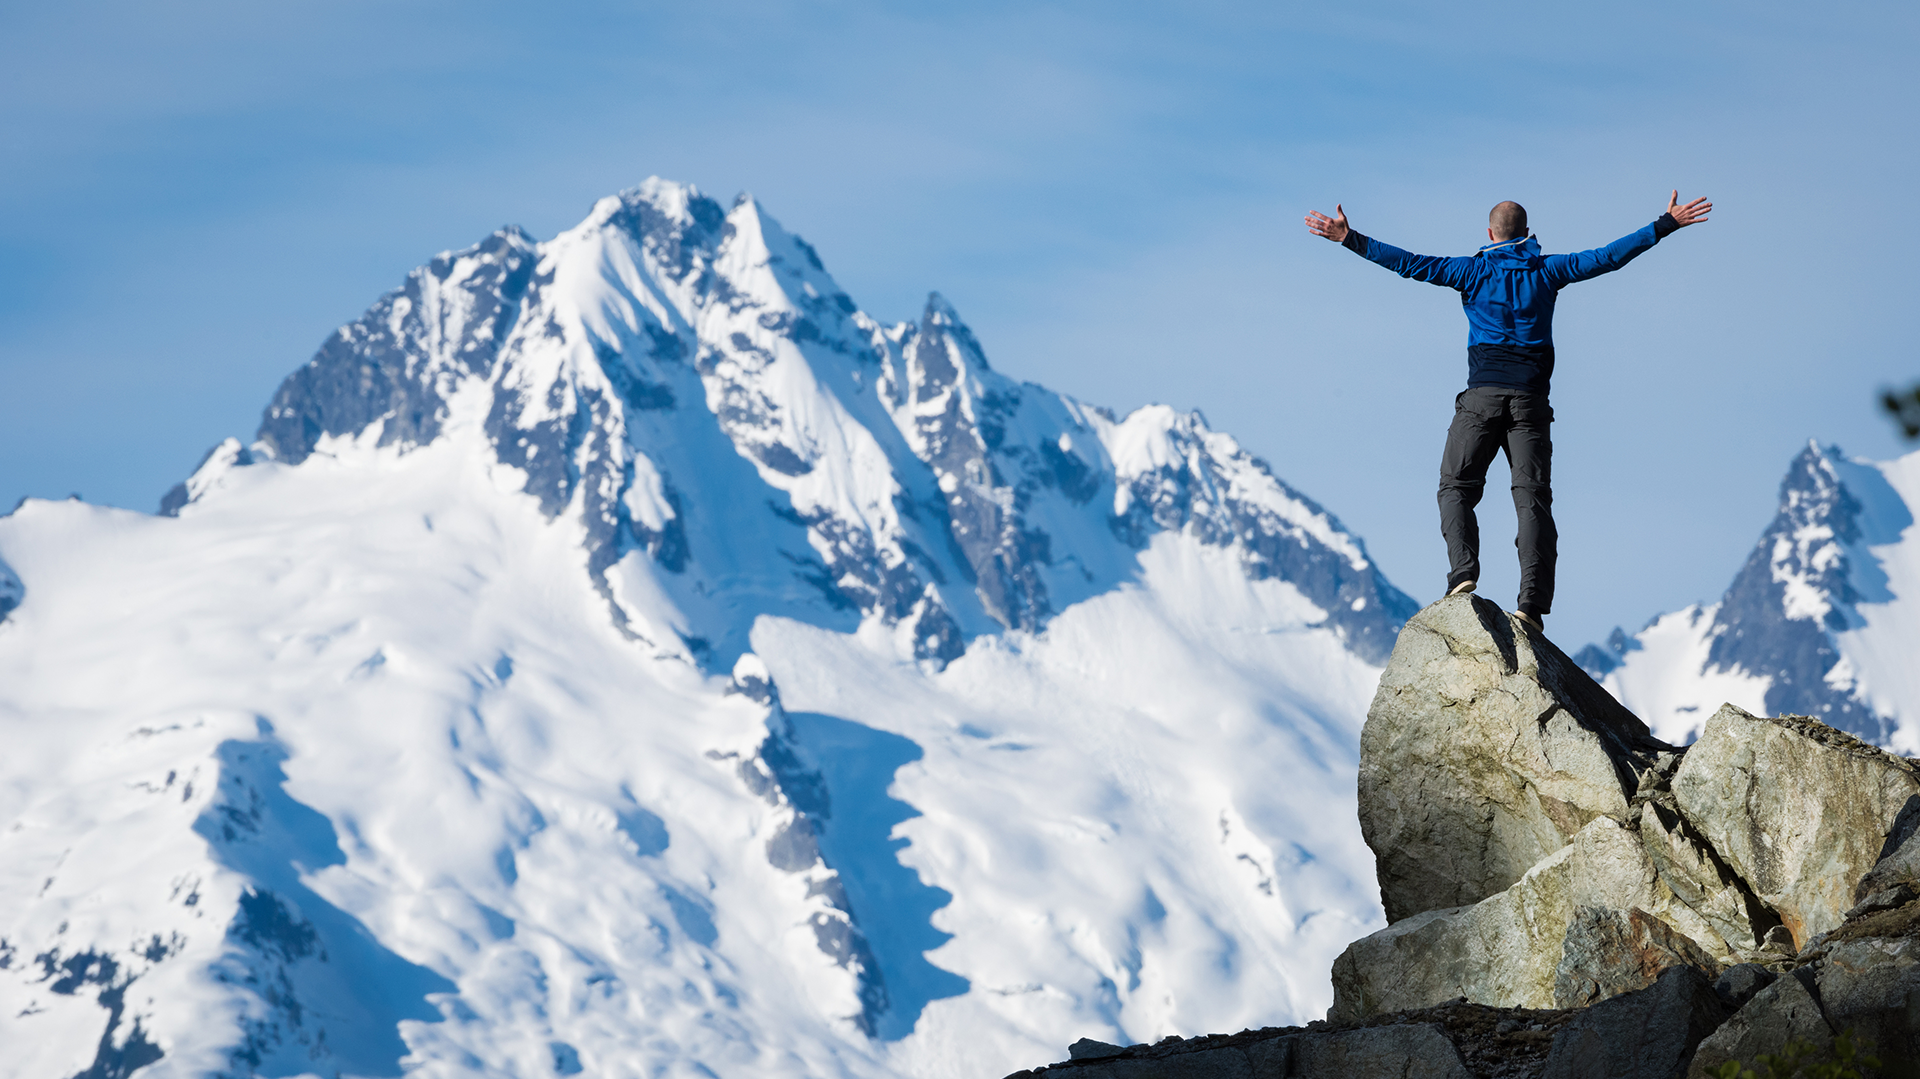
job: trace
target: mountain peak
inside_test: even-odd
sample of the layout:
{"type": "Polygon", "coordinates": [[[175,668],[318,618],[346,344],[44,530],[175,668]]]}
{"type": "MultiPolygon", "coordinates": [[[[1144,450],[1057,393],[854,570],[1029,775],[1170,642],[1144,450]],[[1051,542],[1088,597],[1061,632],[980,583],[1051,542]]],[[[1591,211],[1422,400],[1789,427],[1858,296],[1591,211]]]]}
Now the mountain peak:
{"type": "Polygon", "coordinates": [[[968,1068],[1008,1065],[1072,1031],[1118,1039],[1194,1010],[1254,1025],[1323,1011],[1328,987],[1312,976],[1373,912],[1369,870],[1349,806],[1358,722],[1399,623],[1413,610],[1337,520],[1196,415],[1149,408],[1126,418],[992,370],[976,337],[936,293],[919,322],[881,326],[837,287],[816,252],[750,199],[727,210],[694,188],[655,179],[598,204],[583,224],[539,243],[512,229],[433,259],[330,338],[276,390],[252,445],[223,441],[154,517],[60,502],[0,519],[0,598],[17,600],[0,631],[0,793],[11,800],[0,995],[38,1074],[125,1071],[162,1053],[173,1071],[399,1074],[403,1058],[439,1070],[879,1076],[938,1073],[964,1043],[968,1068]]]}
{"type": "MultiPolygon", "coordinates": [[[[258,437],[264,456],[297,465],[322,447],[349,440],[404,453],[448,436],[467,414],[491,459],[550,515],[582,522],[589,569],[622,631],[705,663],[729,664],[747,650],[746,633],[757,615],[816,607],[897,627],[908,654],[940,665],[960,655],[969,638],[1004,628],[1038,630],[1063,607],[1127,580],[1136,554],[1161,530],[1192,530],[1207,543],[1240,550],[1254,579],[1276,573],[1326,603],[1328,625],[1377,663],[1412,602],[1379,578],[1357,540],[1198,415],[1152,406],[1125,420],[993,372],[981,344],[943,295],[931,292],[919,324],[884,328],[859,312],[810,246],[744,193],[727,212],[695,187],[655,177],[598,203],[583,224],[538,245],[514,229],[423,266],[286,381],[269,407],[258,437]],[[664,619],[628,598],[640,573],[667,575],[680,613],[664,619]],[[752,559],[730,535],[788,535],[752,559]],[[738,587],[722,581],[758,581],[719,609],[706,599],[738,587]],[[1276,528],[1291,538],[1274,544],[1258,538],[1276,528]]],[[[214,487],[211,475],[183,486],[170,511],[214,487]]],[[[234,451],[219,460],[226,469],[251,460],[234,451]]]]}
{"type": "Polygon", "coordinates": [[[1914,508],[1920,505],[1920,452],[1893,462],[1877,463],[1848,458],[1839,446],[1810,440],[1791,460],[1780,484],[1777,512],[1719,602],[1658,617],[1638,634],[1581,652],[1583,659],[1636,708],[1658,719],[1665,737],[1681,738],[1723,699],[1760,712],[1813,716],[1876,742],[1920,748],[1911,701],[1920,700],[1920,688],[1905,673],[1911,630],[1899,600],[1920,584],[1907,582],[1914,508]]]}

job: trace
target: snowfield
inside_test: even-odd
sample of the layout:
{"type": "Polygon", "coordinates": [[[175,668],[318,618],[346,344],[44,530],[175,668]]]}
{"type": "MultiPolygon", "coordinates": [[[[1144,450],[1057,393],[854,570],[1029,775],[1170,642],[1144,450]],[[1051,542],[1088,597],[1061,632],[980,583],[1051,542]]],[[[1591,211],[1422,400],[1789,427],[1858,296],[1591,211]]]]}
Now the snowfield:
{"type": "Polygon", "coordinates": [[[1329,1002],[1328,967],[1348,941],[1383,924],[1353,802],[1359,725],[1409,600],[1377,573],[1357,537],[1198,417],[1155,406],[1122,418],[994,373],[973,336],[938,296],[918,323],[879,326],[836,287],[811,248],[744,199],[727,211],[692,188],[657,180],[600,203],[582,226],[542,243],[512,229],[425,265],[286,380],[251,443],[228,440],[150,516],[73,502],[27,501],[0,528],[0,1076],[984,1076],[1058,1059],[1079,1036],[1123,1043],[1319,1018],[1329,1002]]]}

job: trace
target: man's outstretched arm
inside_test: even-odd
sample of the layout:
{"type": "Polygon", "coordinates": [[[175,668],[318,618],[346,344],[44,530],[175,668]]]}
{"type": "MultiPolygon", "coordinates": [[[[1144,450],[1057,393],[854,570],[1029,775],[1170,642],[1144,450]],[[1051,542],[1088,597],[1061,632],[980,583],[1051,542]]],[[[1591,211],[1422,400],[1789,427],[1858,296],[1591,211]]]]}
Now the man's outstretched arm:
{"type": "Polygon", "coordinates": [[[1680,228],[1706,221],[1713,207],[1705,197],[1699,198],[1681,206],[1676,189],[1671,196],[1666,212],[1649,225],[1604,247],[1570,254],[1549,256],[1543,261],[1543,268],[1556,288],[1617,270],[1662,239],[1680,228]]]}
{"type": "Polygon", "coordinates": [[[1340,243],[1350,250],[1405,277],[1456,289],[1466,287],[1474,259],[1417,255],[1370,238],[1351,229],[1342,206],[1337,204],[1335,216],[1330,217],[1311,210],[1304,219],[1309,231],[1318,236],[1340,243]]]}

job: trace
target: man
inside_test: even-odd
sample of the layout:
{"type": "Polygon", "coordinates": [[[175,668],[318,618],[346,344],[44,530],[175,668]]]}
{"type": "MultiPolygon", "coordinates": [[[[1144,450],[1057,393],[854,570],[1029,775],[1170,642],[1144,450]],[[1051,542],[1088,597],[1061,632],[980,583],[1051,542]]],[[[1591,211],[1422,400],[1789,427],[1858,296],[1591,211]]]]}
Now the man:
{"type": "Polygon", "coordinates": [[[1713,205],[1702,197],[1682,206],[1675,190],[1664,213],[1651,224],[1607,246],[1573,254],[1541,256],[1537,239],[1528,233],[1526,210],[1514,201],[1499,202],[1489,214],[1488,244],[1472,257],[1417,256],[1351,230],[1341,205],[1332,218],[1313,211],[1304,219],[1309,230],[1403,276],[1459,290],[1469,325],[1468,388],[1459,395],[1443,453],[1438,501],[1450,563],[1447,595],[1473,592],[1480,576],[1478,527],[1474,511],[1483,494],[1487,471],[1495,455],[1504,448],[1512,476],[1521,577],[1517,614],[1537,632],[1552,605],[1558,537],[1552,517],[1549,383],[1555,362],[1550,323],[1558,293],[1565,286],[1616,270],[1679,228],[1705,221],[1713,205]]]}

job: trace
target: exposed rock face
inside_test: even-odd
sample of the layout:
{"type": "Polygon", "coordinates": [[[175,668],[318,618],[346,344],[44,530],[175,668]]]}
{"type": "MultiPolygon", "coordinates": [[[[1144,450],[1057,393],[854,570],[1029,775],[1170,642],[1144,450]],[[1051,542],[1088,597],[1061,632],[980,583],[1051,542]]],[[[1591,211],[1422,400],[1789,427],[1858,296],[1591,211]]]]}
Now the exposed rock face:
{"type": "Polygon", "coordinates": [[[1834,1037],[1815,999],[1798,977],[1779,977],[1759,992],[1699,1045],[1687,1075],[1700,1078],[1729,1061],[1754,1062],[1760,1054],[1777,1055],[1791,1041],[1806,1041],[1824,1049],[1834,1037]]]}
{"type": "Polygon", "coordinates": [[[1652,985],[1673,968],[1684,967],[1703,973],[1718,972],[1718,964],[1693,940],[1637,907],[1627,911],[1585,906],[1577,911],[1566,932],[1561,961],[1555,972],[1554,995],[1556,1007],[1583,1007],[1652,985]]]}
{"type": "Polygon", "coordinates": [[[1438,1027],[1430,1024],[1404,1024],[1337,1033],[1304,1035],[1290,1042],[1286,1070],[1274,1074],[1345,1076],[1390,1079],[1471,1079],[1457,1051],[1438,1027]]]}
{"type": "MultiPolygon", "coordinates": [[[[771,675],[760,656],[749,653],[736,660],[730,690],[768,708],[768,734],[755,755],[736,759],[734,770],[746,788],[775,808],[783,818],[769,836],[764,849],[769,865],[805,879],[812,907],[807,919],[819,950],[855,978],[861,1011],[849,1018],[869,1036],[892,1005],[882,970],[855,912],[840,870],[829,863],[820,843],[821,832],[832,818],[831,794],[825,777],[798,742],[771,675]]],[[[709,751],[709,759],[726,760],[730,755],[709,751]]]]}
{"type": "Polygon", "coordinates": [[[1920,762],[1898,758],[1817,721],[1799,717],[1757,718],[1728,705],[1710,720],[1700,741],[1684,751],[1663,745],[1551,645],[1481,599],[1458,596],[1435,604],[1408,622],[1389,664],[1363,734],[1359,800],[1363,831],[1377,855],[1389,927],[1354,943],[1335,963],[1333,1021],[1346,1023],[1459,998],[1493,1007],[1590,1008],[1559,1037],[1547,1075],[1679,1074],[1697,1042],[1719,1026],[1707,1056],[1722,1063],[1854,1027],[1864,1047],[1896,1060],[1919,1051],[1920,965],[1920,762]]]}
{"type": "Polygon", "coordinates": [[[1376,855],[1383,902],[1390,923],[1427,911],[1475,903],[1505,890],[1597,817],[1626,821],[1639,778],[1672,751],[1543,636],[1531,632],[1487,600],[1463,595],[1443,600],[1418,613],[1403,629],[1363,729],[1359,790],[1362,831],[1376,855]]]}
{"type": "Polygon", "coordinates": [[[1427,1006],[1458,996],[1487,1005],[1541,1007],[1587,1005],[1647,986],[1664,970],[1686,965],[1714,977],[1720,966],[1746,961],[1778,964],[1854,914],[1893,909],[1920,895],[1920,766],[1811,719],[1759,719],[1728,705],[1710,720],[1701,741],[1683,751],[1664,745],[1543,638],[1476,596],[1436,602],[1407,623],[1381,683],[1362,738],[1360,813],[1364,834],[1376,853],[1389,928],[1353,944],[1334,965],[1335,1019],[1427,1006]]]}
{"type": "Polygon", "coordinates": [[[1900,907],[1920,896],[1920,840],[1916,840],[1916,824],[1920,824],[1920,797],[1910,801],[1896,820],[1893,831],[1887,838],[1886,847],[1891,850],[1861,880],[1854,890],[1855,905],[1848,913],[1848,918],[1900,907]]]}
{"type": "Polygon", "coordinates": [[[1778,977],[1775,973],[1756,963],[1740,963],[1724,970],[1716,981],[1715,990],[1730,1009],[1738,1010],[1778,977]]]}
{"type": "Polygon", "coordinates": [[[1081,1038],[1069,1046],[1069,1060],[1098,1059],[1119,1056],[1124,1052],[1125,1047],[1119,1046],[1089,1038],[1081,1038]]]}
{"type": "Polygon", "coordinates": [[[1902,810],[1920,791],[1920,767],[1810,718],[1758,718],[1728,704],[1709,720],[1699,741],[1690,748],[1671,785],[1680,811],[1762,901],[1778,912],[1798,948],[1842,923],[1863,875],[1879,861],[1902,810]]]}
{"type": "Polygon", "coordinates": [[[1518,1061],[1524,1074],[1535,1072],[1567,1014],[1502,1011],[1457,1002],[1444,1007],[1343,1028],[1317,1022],[1308,1028],[1271,1028],[1191,1039],[1170,1038],[1156,1044],[1103,1049],[1098,1057],[1078,1053],[1066,1061],[1020,1073],[1008,1079],[1200,1079],[1472,1079],[1489,1074],[1486,1063],[1518,1061]]]}
{"type": "Polygon", "coordinates": [[[1543,1008],[1592,1002],[1648,985],[1663,970],[1678,963],[1718,969],[1702,944],[1672,923],[1684,924],[1695,934],[1713,937],[1711,930],[1660,881],[1636,834],[1603,816],[1582,829],[1568,845],[1544,859],[1512,887],[1473,906],[1424,912],[1355,942],[1333,964],[1334,1002],[1328,1018],[1346,1022],[1379,1012],[1425,1007],[1458,997],[1493,1006],[1543,1008]]]}
{"type": "Polygon", "coordinates": [[[1695,938],[1719,958],[1752,951],[1762,946],[1767,933],[1780,924],[1778,914],[1757,899],[1737,873],[1716,852],[1680,814],[1670,792],[1650,791],[1638,822],[1641,839],[1659,877],[1687,909],[1699,916],[1726,947],[1719,949],[1711,938],[1695,934],[1695,938]]]}

